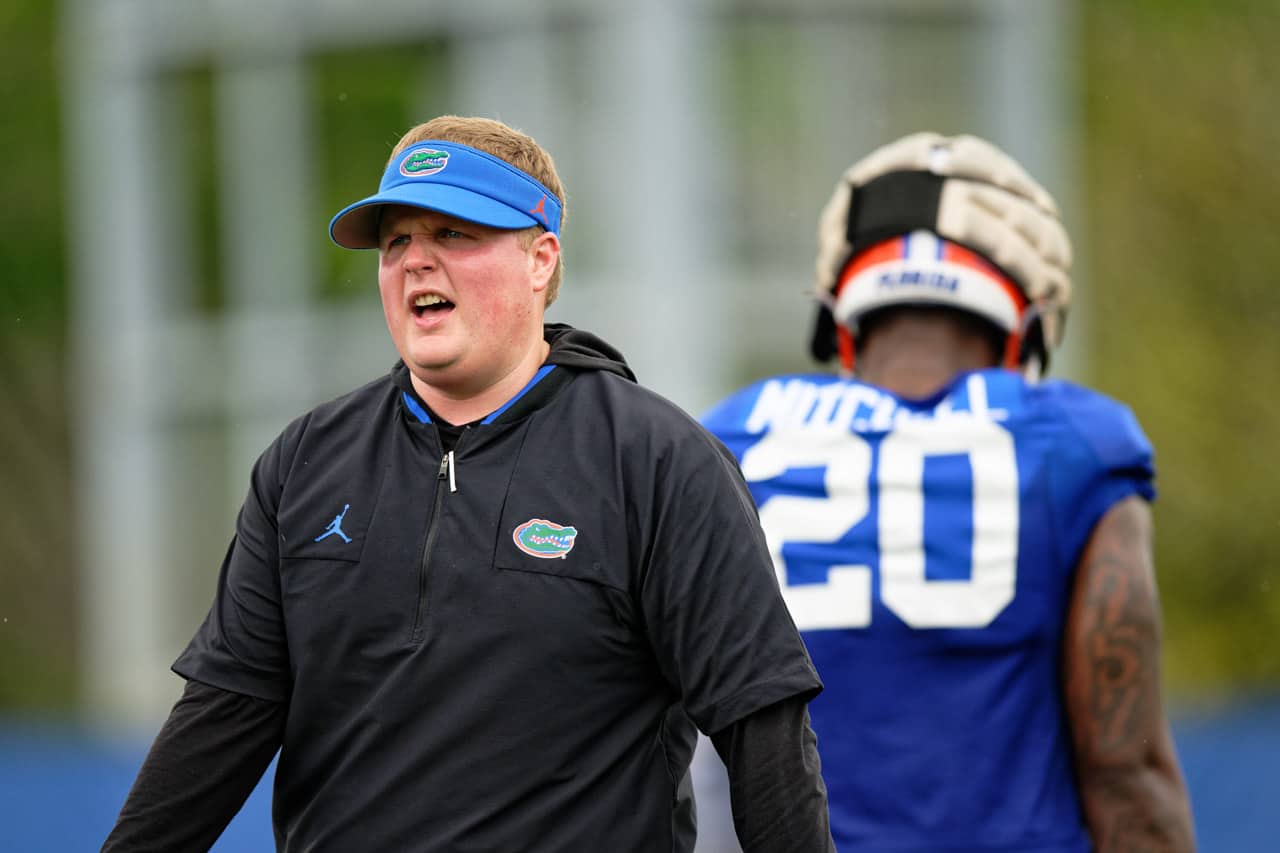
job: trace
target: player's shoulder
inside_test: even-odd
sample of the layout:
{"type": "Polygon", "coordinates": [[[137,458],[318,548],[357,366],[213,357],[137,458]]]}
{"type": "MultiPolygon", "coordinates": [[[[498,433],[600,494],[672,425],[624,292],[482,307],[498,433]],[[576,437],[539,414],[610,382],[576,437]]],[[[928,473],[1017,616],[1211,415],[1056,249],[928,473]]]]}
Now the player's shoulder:
{"type": "Polygon", "coordinates": [[[272,447],[285,456],[290,456],[298,451],[301,446],[319,443],[337,444],[352,443],[360,435],[374,429],[383,422],[385,414],[394,410],[393,401],[401,395],[391,374],[384,374],[359,387],[315,404],[309,409],[291,420],[276,437],[272,447]]]}
{"type": "Polygon", "coordinates": [[[1068,380],[1052,379],[1025,385],[1024,398],[1032,411],[1045,414],[1054,419],[1067,431],[1088,445],[1099,459],[1110,462],[1133,457],[1150,458],[1153,449],[1137,417],[1128,405],[1101,392],[1068,380]]]}
{"type": "Polygon", "coordinates": [[[751,432],[758,432],[766,421],[771,422],[787,412],[793,413],[812,410],[813,404],[826,388],[833,386],[861,385],[860,383],[831,374],[811,373],[797,373],[772,376],[754,381],[734,391],[714,404],[701,415],[700,422],[717,434],[745,429],[751,432]]]}
{"type": "Polygon", "coordinates": [[[378,377],[356,388],[316,404],[306,412],[294,419],[284,431],[284,437],[297,436],[305,432],[310,435],[337,433],[344,434],[367,428],[372,420],[372,413],[379,408],[390,408],[388,403],[402,395],[391,372],[378,377]]]}
{"type": "Polygon", "coordinates": [[[615,373],[591,370],[578,372],[570,385],[569,405],[575,412],[590,411],[607,415],[621,427],[644,433],[657,429],[662,431],[679,433],[698,428],[697,423],[689,413],[667,397],[653,389],[615,373]]]}
{"type": "Polygon", "coordinates": [[[592,440],[600,451],[616,454],[628,465],[651,466],[661,460],[696,465],[723,457],[727,452],[711,432],[684,408],[657,391],[622,376],[604,371],[583,371],[575,377],[559,407],[564,414],[557,416],[580,417],[586,412],[600,424],[600,429],[593,432],[592,440]]]}
{"type": "Polygon", "coordinates": [[[295,470],[297,461],[317,452],[324,453],[326,448],[345,448],[361,440],[362,433],[372,429],[379,416],[377,412],[390,410],[388,402],[398,391],[389,376],[382,376],[339,396],[320,402],[288,421],[259,455],[254,467],[267,476],[274,476],[282,483],[295,470]]]}

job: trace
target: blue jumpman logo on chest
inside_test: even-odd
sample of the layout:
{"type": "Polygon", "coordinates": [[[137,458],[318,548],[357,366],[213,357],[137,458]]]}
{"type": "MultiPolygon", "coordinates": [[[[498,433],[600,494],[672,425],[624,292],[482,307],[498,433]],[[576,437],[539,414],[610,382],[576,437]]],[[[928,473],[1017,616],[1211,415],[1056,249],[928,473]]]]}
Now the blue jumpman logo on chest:
{"type": "Polygon", "coordinates": [[[342,521],[350,506],[349,502],[344,507],[343,511],[338,515],[334,519],[320,536],[316,537],[314,541],[318,542],[332,535],[336,535],[342,538],[344,542],[348,543],[352,541],[341,528],[342,521]]]}

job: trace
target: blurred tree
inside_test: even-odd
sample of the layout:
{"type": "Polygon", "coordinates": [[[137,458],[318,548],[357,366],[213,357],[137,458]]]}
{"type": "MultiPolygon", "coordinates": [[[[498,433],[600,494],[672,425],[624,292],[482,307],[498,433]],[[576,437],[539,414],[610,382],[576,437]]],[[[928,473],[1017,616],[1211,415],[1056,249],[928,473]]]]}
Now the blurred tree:
{"type": "Polygon", "coordinates": [[[77,624],[72,565],[73,535],[67,402],[64,396],[63,323],[67,301],[65,281],[62,168],[53,7],[49,0],[9,0],[0,6],[0,98],[6,116],[0,123],[0,335],[0,555],[0,709],[69,708],[74,698],[77,624]]]}
{"type": "Polygon", "coordinates": [[[1156,446],[1161,496],[1156,505],[1157,561],[1166,616],[1166,668],[1176,693],[1275,688],[1280,682],[1280,655],[1273,650],[1280,628],[1280,577],[1276,576],[1280,510],[1269,454],[1280,430],[1280,400],[1270,394],[1280,363],[1280,290],[1275,285],[1280,249],[1275,233],[1280,217],[1280,114],[1271,105],[1280,82],[1273,44],[1280,35],[1280,10],[1272,0],[1110,2],[1095,0],[1085,3],[1084,143],[1090,292],[1096,385],[1132,404],[1156,446]]]}
{"type": "MultiPolygon", "coordinates": [[[[1272,0],[1083,0],[1081,151],[1087,231],[1077,239],[1086,250],[1094,385],[1132,404],[1157,447],[1161,495],[1157,505],[1157,560],[1166,611],[1167,673],[1179,696],[1280,686],[1280,656],[1269,650],[1280,631],[1280,586],[1272,544],[1280,532],[1280,507],[1265,458],[1280,429],[1280,401],[1266,392],[1280,363],[1280,294],[1272,284],[1280,253],[1273,231],[1280,220],[1280,113],[1267,106],[1280,88],[1280,69],[1270,46],[1280,39],[1280,6],[1272,0]]],[[[0,91],[6,111],[0,131],[0,366],[0,711],[73,708],[76,697],[77,622],[69,429],[74,404],[65,395],[64,324],[68,301],[64,204],[75,192],[63,186],[62,151],[91,141],[61,138],[56,4],[48,0],[10,0],[0,5],[0,91]]],[[[439,47],[407,46],[316,57],[311,81],[322,148],[318,165],[329,181],[317,200],[319,225],[340,202],[365,190],[370,170],[343,167],[354,150],[388,149],[401,130],[433,111],[466,110],[466,105],[421,102],[413,81],[448,67],[439,47]]],[[[322,258],[320,292],[327,298],[353,298],[366,289],[366,273],[350,255],[334,251],[322,258]]],[[[217,308],[217,245],[198,246],[208,280],[199,308],[217,308]]],[[[187,78],[196,117],[210,115],[208,73],[194,68],[187,78]]],[[[205,233],[216,234],[216,187],[211,176],[198,188],[205,233]]],[[[193,138],[211,138],[204,124],[193,126],[193,138]]]]}

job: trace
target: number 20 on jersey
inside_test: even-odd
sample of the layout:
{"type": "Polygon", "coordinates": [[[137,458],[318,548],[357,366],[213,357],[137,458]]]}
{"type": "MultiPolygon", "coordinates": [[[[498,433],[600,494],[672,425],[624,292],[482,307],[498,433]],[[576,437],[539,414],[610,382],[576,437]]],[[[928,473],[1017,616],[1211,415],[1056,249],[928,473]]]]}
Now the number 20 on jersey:
{"type": "Polygon", "coordinates": [[[874,549],[878,556],[879,596],[884,605],[911,628],[981,628],[991,623],[1012,600],[1015,592],[1019,515],[1017,465],[1012,435],[990,418],[956,415],[947,418],[902,418],[876,446],[847,428],[824,425],[771,430],[742,456],[741,466],[748,482],[769,481],[799,467],[822,467],[826,496],[775,494],[760,505],[760,516],[784,596],[799,630],[869,628],[872,618],[872,567],[865,565],[829,565],[824,582],[794,584],[789,581],[784,551],[790,543],[837,543],[871,512],[873,466],[878,504],[874,549]],[[968,505],[957,507],[953,490],[944,498],[931,493],[925,482],[926,459],[945,456],[967,458],[972,477],[968,505]],[[943,541],[926,542],[926,512],[969,512],[969,548],[948,547],[961,536],[949,537],[944,523],[929,530],[943,541]],[[926,552],[968,565],[965,579],[932,579],[926,576],[926,552]]]}

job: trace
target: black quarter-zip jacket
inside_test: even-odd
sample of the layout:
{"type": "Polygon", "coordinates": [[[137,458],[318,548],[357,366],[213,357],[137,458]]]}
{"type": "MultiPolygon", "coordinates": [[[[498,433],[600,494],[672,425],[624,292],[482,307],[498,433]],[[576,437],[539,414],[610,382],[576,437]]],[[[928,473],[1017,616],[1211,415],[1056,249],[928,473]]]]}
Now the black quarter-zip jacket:
{"type": "Polygon", "coordinates": [[[781,598],[749,494],[730,453],[675,405],[639,386],[617,351],[587,332],[549,324],[550,357],[530,386],[496,413],[463,429],[450,451],[400,363],[388,375],[310,412],[288,426],[257,462],[209,615],[173,669],[194,682],[288,706],[275,782],[274,821],[280,850],[493,851],[684,851],[693,848],[686,775],[697,727],[710,734],[781,700],[810,697],[822,688],[781,598]]]}

